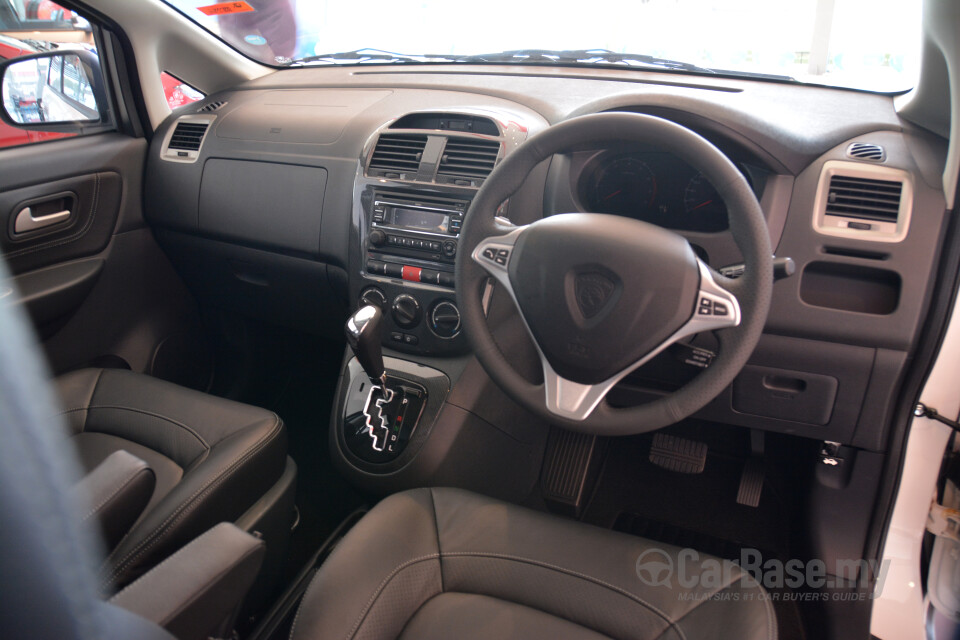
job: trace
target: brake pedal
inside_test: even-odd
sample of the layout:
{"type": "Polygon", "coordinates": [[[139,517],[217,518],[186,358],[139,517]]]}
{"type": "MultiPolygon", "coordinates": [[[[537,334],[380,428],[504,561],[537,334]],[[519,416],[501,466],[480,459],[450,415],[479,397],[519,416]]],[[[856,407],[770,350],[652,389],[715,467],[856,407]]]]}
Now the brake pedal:
{"type": "Polygon", "coordinates": [[[649,462],[670,471],[689,474],[698,474],[704,471],[708,448],[706,443],[665,434],[657,433],[653,439],[649,455],[649,462]]]}

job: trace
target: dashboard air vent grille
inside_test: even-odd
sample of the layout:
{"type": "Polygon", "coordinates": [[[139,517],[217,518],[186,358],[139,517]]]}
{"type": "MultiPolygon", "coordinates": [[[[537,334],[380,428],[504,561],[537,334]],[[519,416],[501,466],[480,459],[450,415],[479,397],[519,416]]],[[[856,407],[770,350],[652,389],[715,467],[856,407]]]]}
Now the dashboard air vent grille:
{"type": "Polygon", "coordinates": [[[378,174],[386,172],[417,173],[427,141],[427,135],[411,134],[383,134],[379,138],[370,161],[369,170],[378,174]]]}
{"type": "Polygon", "coordinates": [[[883,162],[885,159],[885,153],[884,148],[879,145],[868,143],[861,143],[853,143],[848,147],[846,152],[848,157],[860,160],[865,160],[877,162],[883,162]]]}
{"type": "Polygon", "coordinates": [[[488,140],[461,138],[450,138],[447,142],[441,158],[438,170],[438,175],[454,176],[469,178],[486,178],[494,168],[500,152],[500,142],[488,140]]]}
{"type": "Polygon", "coordinates": [[[212,112],[218,110],[228,103],[225,101],[214,101],[200,108],[197,112],[212,112]]]}
{"type": "Polygon", "coordinates": [[[851,177],[842,175],[834,175],[831,179],[827,200],[825,214],[829,216],[838,216],[888,222],[897,222],[903,186],[902,182],[851,177]]]}
{"type": "Polygon", "coordinates": [[[198,151],[209,124],[197,122],[178,122],[168,145],[168,149],[179,149],[189,151],[198,151]]]}

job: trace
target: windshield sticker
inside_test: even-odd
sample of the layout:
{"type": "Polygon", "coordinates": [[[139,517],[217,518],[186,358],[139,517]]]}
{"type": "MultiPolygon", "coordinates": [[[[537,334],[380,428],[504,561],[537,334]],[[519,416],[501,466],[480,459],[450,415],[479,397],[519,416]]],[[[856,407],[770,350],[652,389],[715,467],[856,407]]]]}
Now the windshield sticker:
{"type": "Polygon", "coordinates": [[[244,37],[244,40],[248,43],[252,45],[258,46],[262,46],[267,44],[267,40],[261,35],[252,34],[244,37]]]}
{"type": "Polygon", "coordinates": [[[208,16],[226,15],[236,13],[253,12],[254,8],[246,2],[242,1],[228,2],[199,7],[198,10],[208,16]]]}

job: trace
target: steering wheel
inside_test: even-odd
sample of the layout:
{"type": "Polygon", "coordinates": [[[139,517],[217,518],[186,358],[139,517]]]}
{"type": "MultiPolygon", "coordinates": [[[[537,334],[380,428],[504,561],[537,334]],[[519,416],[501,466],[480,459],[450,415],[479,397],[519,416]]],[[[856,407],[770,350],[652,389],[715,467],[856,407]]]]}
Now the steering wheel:
{"type": "Polygon", "coordinates": [[[711,143],[685,127],[657,117],[630,113],[604,113],[576,117],[548,128],[527,140],[494,170],[477,193],[463,222],[456,264],[456,287],[463,328],[481,365],[504,392],[528,410],[563,428],[603,435],[624,435],[646,432],[673,424],[702,408],[734,380],[758,342],[769,309],[773,278],[771,248],[763,214],[751,187],[732,162],[711,143]],[[625,143],[649,143],[686,161],[705,175],[727,205],[730,231],[744,258],[745,270],[737,280],[722,276],[697,257],[685,238],[669,230],[637,220],[604,214],[576,213],[554,215],[520,227],[497,215],[498,207],[519,189],[536,165],[558,153],[625,143]],[[618,381],[677,341],[704,331],[715,331],[720,351],[709,366],[680,389],[638,407],[614,408],[604,398],[618,381]],[[539,354],[544,383],[532,384],[513,369],[495,343],[485,320],[482,293],[490,276],[510,294],[539,354]]]}

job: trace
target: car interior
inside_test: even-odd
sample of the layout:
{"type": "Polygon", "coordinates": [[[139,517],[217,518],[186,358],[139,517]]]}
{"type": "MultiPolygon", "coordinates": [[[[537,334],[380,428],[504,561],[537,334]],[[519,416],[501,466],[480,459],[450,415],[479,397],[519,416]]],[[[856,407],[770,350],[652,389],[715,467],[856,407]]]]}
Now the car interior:
{"type": "MultiPolygon", "coordinates": [[[[1,61],[3,130],[14,146],[0,148],[0,524],[3,638],[637,638],[947,638],[935,626],[960,622],[960,599],[939,533],[916,539],[916,579],[904,587],[885,565],[914,419],[956,412],[917,404],[934,363],[942,357],[960,270],[957,194],[960,6],[949,0],[923,0],[919,77],[910,91],[880,92],[656,61],[591,64],[537,51],[445,61],[374,51],[291,61],[277,46],[264,58],[268,27],[244,40],[224,16],[261,16],[277,25],[287,0],[211,4],[195,17],[173,0],[65,0],[53,26],[8,0],[16,57],[1,61]],[[882,594],[928,607],[922,617],[900,616],[906,636],[879,622],[882,594]],[[76,30],[68,48],[31,45],[30,29],[76,30]],[[819,583],[788,569],[821,564],[819,583]],[[164,85],[182,87],[172,111],[164,85]],[[55,100],[75,115],[55,117],[55,100]]],[[[937,456],[921,461],[938,480],[933,502],[945,504],[958,468],[937,456]]]]}

